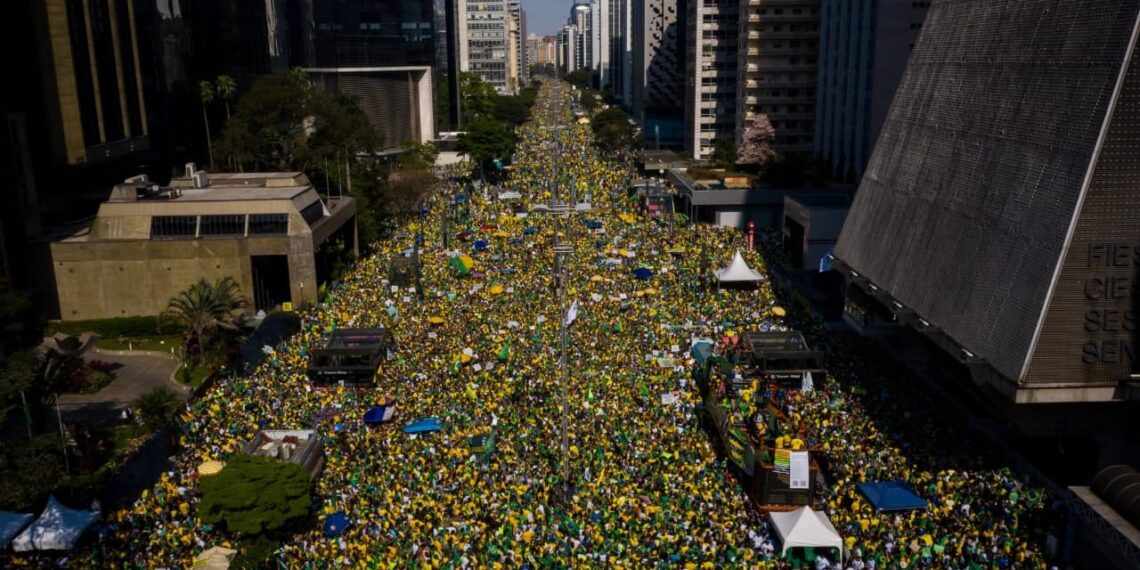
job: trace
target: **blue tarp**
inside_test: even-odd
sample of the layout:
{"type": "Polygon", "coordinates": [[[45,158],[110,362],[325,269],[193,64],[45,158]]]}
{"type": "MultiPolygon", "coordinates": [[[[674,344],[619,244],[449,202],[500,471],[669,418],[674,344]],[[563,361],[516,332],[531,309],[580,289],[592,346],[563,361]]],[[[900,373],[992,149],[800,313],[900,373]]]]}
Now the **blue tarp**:
{"type": "Polygon", "coordinates": [[[863,483],[857,484],[858,489],[868,500],[877,511],[896,511],[926,509],[927,501],[921,497],[908,485],[901,481],[890,481],[888,482],[863,483]]]}
{"type": "Polygon", "coordinates": [[[371,425],[379,424],[391,420],[395,410],[395,401],[389,403],[371,408],[364,414],[363,418],[365,423],[371,425]]]}
{"type": "Polygon", "coordinates": [[[11,541],[29,524],[36,518],[33,514],[17,513],[4,511],[0,511],[0,550],[6,549],[11,541]]]}
{"type": "Polygon", "coordinates": [[[479,240],[474,243],[474,249],[477,251],[483,251],[489,249],[489,243],[484,240],[479,240]]]}
{"type": "Polygon", "coordinates": [[[652,270],[645,268],[640,268],[633,270],[632,274],[636,278],[642,280],[647,280],[652,277],[653,273],[652,270]]]}
{"type": "Polygon", "coordinates": [[[405,433],[414,434],[438,431],[441,429],[441,424],[439,418],[432,417],[428,418],[421,418],[407,425],[402,428],[405,433]]]}
{"type": "Polygon", "coordinates": [[[344,532],[351,525],[351,521],[343,511],[339,511],[326,517],[323,523],[323,530],[326,536],[333,537],[337,536],[344,532]]]}
{"type": "Polygon", "coordinates": [[[589,220],[584,223],[588,229],[599,229],[603,227],[603,222],[596,220],[589,220]]]}
{"type": "Polygon", "coordinates": [[[538,228],[536,227],[531,226],[524,229],[523,232],[524,235],[534,235],[538,233],[538,228]]]}

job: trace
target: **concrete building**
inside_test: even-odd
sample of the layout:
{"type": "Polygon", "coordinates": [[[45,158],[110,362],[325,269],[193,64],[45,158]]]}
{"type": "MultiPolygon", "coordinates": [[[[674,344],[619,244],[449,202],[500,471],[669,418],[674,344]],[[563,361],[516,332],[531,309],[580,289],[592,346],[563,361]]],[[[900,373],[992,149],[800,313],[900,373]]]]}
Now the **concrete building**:
{"type": "Polygon", "coordinates": [[[237,281],[252,310],[271,309],[287,302],[299,305],[314,301],[320,284],[329,278],[333,258],[343,252],[356,252],[355,204],[350,197],[322,199],[303,173],[261,173],[207,174],[187,165],[187,178],[174,178],[166,188],[137,177],[117,186],[91,223],[49,244],[60,318],[66,321],[157,314],[166,309],[168,300],[202,278],[212,281],[228,276],[237,281]]]}
{"type": "Polygon", "coordinates": [[[632,59],[630,68],[631,110],[634,116],[644,121],[647,109],[665,110],[682,108],[682,74],[684,66],[684,46],[680,44],[681,35],[677,0],[646,0],[632,3],[632,59]]]}
{"type": "Polygon", "coordinates": [[[586,69],[592,72],[596,70],[595,19],[595,11],[593,5],[584,0],[584,3],[577,3],[572,6],[569,23],[577,29],[575,51],[576,58],[575,69],[586,69]]]}
{"type": "Polygon", "coordinates": [[[827,174],[844,181],[857,181],[861,178],[923,24],[930,2],[914,2],[907,0],[860,0],[844,2],[822,2],[819,66],[814,145],[814,155],[827,168],[827,174]]]}
{"type": "Polygon", "coordinates": [[[1140,60],[1135,53],[1140,16],[1140,2],[1019,0],[1000,3],[979,15],[970,3],[936,2],[930,6],[924,28],[902,78],[834,253],[856,289],[869,293],[967,365],[974,381],[1013,403],[1086,403],[1140,399],[1133,314],[1140,247],[1135,231],[1140,210],[1140,149],[1136,135],[1140,124],[1140,60]]]}
{"type": "Polygon", "coordinates": [[[609,70],[606,75],[607,79],[602,86],[611,90],[616,98],[629,107],[632,101],[632,91],[633,23],[632,18],[633,0],[607,0],[606,17],[608,24],[608,64],[609,70]]]}
{"type": "MultiPolygon", "coordinates": [[[[819,46],[820,0],[740,0],[740,16],[736,142],[740,142],[757,114],[767,114],[776,132],[773,148],[782,155],[809,155],[814,147],[819,46]]],[[[851,2],[830,2],[835,5],[847,5],[851,2]]]]}
{"type": "Polygon", "coordinates": [[[562,28],[558,37],[558,47],[557,51],[558,59],[558,68],[568,74],[580,68],[578,28],[572,24],[568,24],[562,28]]]}
{"type": "Polygon", "coordinates": [[[501,94],[514,94],[518,89],[519,52],[522,50],[519,28],[522,19],[518,14],[519,0],[459,0],[459,19],[465,29],[465,34],[461,34],[460,49],[460,69],[476,74],[489,83],[501,94]]]}
{"type": "Polygon", "coordinates": [[[512,63],[510,67],[510,79],[512,83],[514,92],[522,89],[529,77],[528,66],[528,56],[526,42],[527,35],[526,26],[526,14],[521,8],[520,0],[511,0],[508,4],[508,11],[511,20],[510,33],[511,38],[509,59],[512,63]]]}
{"type": "Polygon", "coordinates": [[[408,142],[427,142],[435,137],[433,70],[436,64],[437,39],[435,31],[436,20],[433,0],[415,0],[401,3],[391,9],[373,10],[371,0],[347,0],[333,3],[310,0],[300,0],[297,8],[303,16],[302,21],[311,21],[311,31],[303,35],[301,51],[308,55],[303,65],[316,84],[328,90],[344,93],[356,98],[370,122],[381,136],[385,150],[398,149],[408,142]]]}
{"type": "Polygon", "coordinates": [[[702,0],[688,2],[687,19],[686,64],[684,92],[685,152],[694,159],[702,160],[711,155],[716,141],[722,139],[732,140],[736,138],[738,35],[740,1],[736,0],[702,0]]]}

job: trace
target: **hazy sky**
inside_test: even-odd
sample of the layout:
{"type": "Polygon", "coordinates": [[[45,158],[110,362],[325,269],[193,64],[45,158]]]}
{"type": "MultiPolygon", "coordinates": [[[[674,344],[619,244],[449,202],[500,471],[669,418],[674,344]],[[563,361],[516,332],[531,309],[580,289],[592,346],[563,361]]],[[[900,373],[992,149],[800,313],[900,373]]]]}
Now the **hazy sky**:
{"type": "Polygon", "coordinates": [[[522,7],[527,16],[527,33],[533,33],[541,35],[554,35],[568,19],[573,0],[523,0],[522,7]]]}

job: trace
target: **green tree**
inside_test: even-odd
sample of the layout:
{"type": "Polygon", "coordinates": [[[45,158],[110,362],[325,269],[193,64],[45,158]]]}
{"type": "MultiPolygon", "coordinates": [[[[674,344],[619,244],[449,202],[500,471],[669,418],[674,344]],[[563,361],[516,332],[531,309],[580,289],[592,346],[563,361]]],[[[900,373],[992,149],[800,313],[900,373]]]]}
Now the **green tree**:
{"type": "Polygon", "coordinates": [[[585,69],[579,69],[565,75],[564,79],[571,84],[576,86],[581,89],[590,87],[592,83],[592,75],[590,71],[585,69]]]}
{"type": "Polygon", "coordinates": [[[515,142],[512,133],[502,124],[491,119],[481,119],[471,124],[459,138],[456,147],[458,151],[469,156],[480,163],[484,169],[491,160],[509,158],[513,152],[515,142]]]}
{"type": "Polygon", "coordinates": [[[208,524],[223,525],[226,530],[245,536],[254,536],[283,530],[299,522],[309,515],[312,503],[310,478],[304,468],[296,464],[277,461],[267,457],[238,455],[231,458],[219,474],[200,478],[202,497],[198,510],[201,521],[208,524]]]}
{"type": "Polygon", "coordinates": [[[208,151],[209,164],[213,165],[212,144],[208,114],[208,106],[213,103],[215,96],[214,86],[208,81],[199,81],[199,96],[202,106],[203,117],[205,126],[208,151]]]}
{"type": "Polygon", "coordinates": [[[633,148],[636,141],[636,130],[629,115],[618,107],[612,107],[599,113],[592,120],[591,125],[599,145],[610,151],[633,148]]]}
{"type": "Polygon", "coordinates": [[[350,97],[329,93],[310,84],[304,71],[259,76],[238,101],[237,110],[218,141],[219,151],[232,157],[239,170],[298,170],[309,172],[324,167],[326,161],[337,166],[347,157],[352,160],[377,151],[381,141],[368,119],[350,97]]]}
{"type": "Polygon", "coordinates": [[[147,427],[154,431],[167,429],[173,426],[175,418],[182,405],[182,401],[174,391],[165,386],[159,386],[135,399],[133,403],[134,408],[139,417],[147,427]]]}
{"type": "Polygon", "coordinates": [[[579,89],[579,104],[581,105],[582,109],[588,112],[597,109],[601,104],[601,96],[598,92],[587,88],[579,89]]]}
{"type": "Polygon", "coordinates": [[[530,115],[530,107],[527,103],[525,98],[521,96],[500,96],[495,99],[495,103],[494,118],[503,123],[514,126],[520,126],[528,120],[530,115]]]}
{"type": "Polygon", "coordinates": [[[498,96],[493,86],[474,73],[468,72],[460,72],[460,87],[461,109],[465,125],[473,122],[479,119],[492,117],[495,110],[495,102],[498,96]]]}
{"type": "Polygon", "coordinates": [[[0,443],[0,472],[4,473],[4,484],[0,486],[0,510],[7,510],[27,512],[37,508],[42,500],[57,486],[64,474],[65,467],[58,433],[51,433],[34,437],[30,440],[14,437],[5,437],[0,443]]]}
{"type": "Polygon", "coordinates": [[[162,317],[171,319],[187,328],[187,344],[192,337],[199,355],[204,351],[203,338],[210,332],[219,328],[233,330],[237,328],[233,321],[233,312],[245,307],[247,303],[241,294],[239,285],[231,277],[225,277],[212,284],[203,279],[169,300],[167,308],[162,317]]]}
{"type": "Polygon", "coordinates": [[[235,80],[231,77],[227,75],[219,75],[215,81],[218,97],[223,101],[226,112],[227,122],[231,117],[231,112],[230,103],[237,91],[237,85],[235,80]]]}
{"type": "Polygon", "coordinates": [[[737,152],[735,142],[729,138],[722,138],[714,140],[713,151],[710,157],[710,161],[715,165],[722,168],[732,168],[735,164],[737,152]]]}
{"type": "Polygon", "coordinates": [[[431,143],[422,143],[415,141],[409,141],[402,146],[404,152],[398,156],[398,164],[401,170],[416,169],[425,169],[433,167],[440,151],[431,143]]]}

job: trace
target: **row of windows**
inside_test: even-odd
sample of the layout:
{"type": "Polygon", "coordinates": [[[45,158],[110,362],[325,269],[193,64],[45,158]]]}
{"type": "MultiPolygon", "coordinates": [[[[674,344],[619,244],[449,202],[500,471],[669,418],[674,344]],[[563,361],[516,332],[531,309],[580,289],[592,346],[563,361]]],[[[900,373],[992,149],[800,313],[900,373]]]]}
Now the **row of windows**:
{"type": "Polygon", "coordinates": [[[248,235],[286,235],[288,226],[287,214],[255,214],[249,215],[239,214],[235,215],[171,216],[155,216],[151,218],[151,239],[207,237],[232,237],[245,236],[248,217],[248,235]]]}

